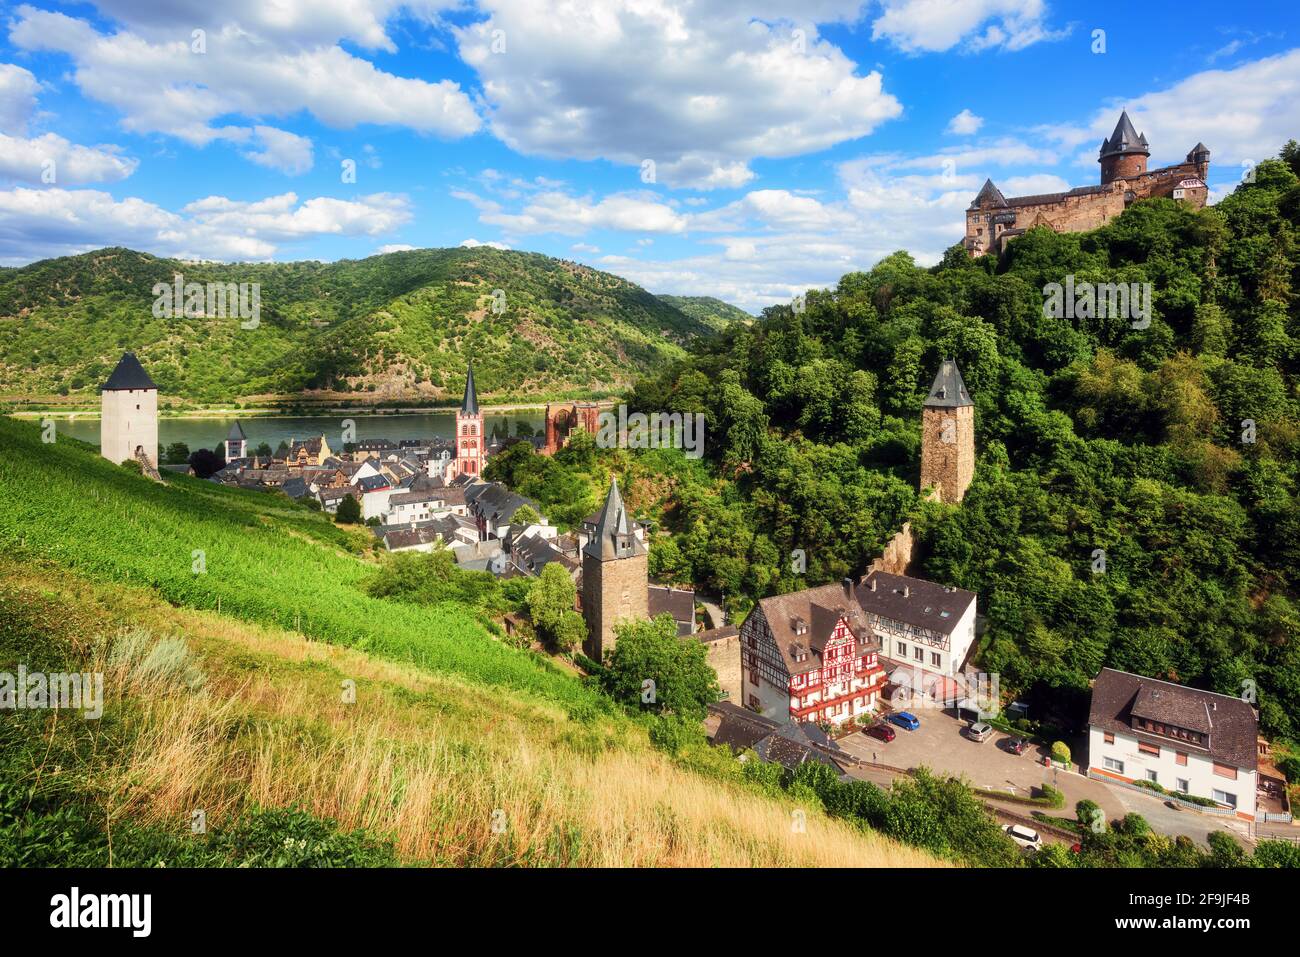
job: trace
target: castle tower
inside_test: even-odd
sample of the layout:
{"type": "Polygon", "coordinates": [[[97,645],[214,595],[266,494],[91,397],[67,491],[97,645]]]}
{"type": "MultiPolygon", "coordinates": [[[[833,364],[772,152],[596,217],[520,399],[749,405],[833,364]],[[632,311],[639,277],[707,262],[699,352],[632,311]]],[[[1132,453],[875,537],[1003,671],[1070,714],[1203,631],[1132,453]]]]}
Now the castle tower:
{"type": "Polygon", "coordinates": [[[973,477],[975,461],[973,404],[954,360],[944,360],[923,406],[920,488],[934,488],[945,503],[957,503],[961,501],[973,477]]]}
{"type": "Polygon", "coordinates": [[[1125,110],[1121,116],[1111,137],[1102,141],[1099,156],[1101,167],[1101,184],[1106,185],[1117,179],[1136,176],[1146,172],[1150,151],[1145,135],[1137,132],[1125,110]]]}
{"type": "Polygon", "coordinates": [[[449,477],[466,474],[476,477],[480,476],[484,460],[484,441],[483,418],[478,405],[472,364],[468,367],[466,384],[462,405],[456,414],[456,458],[449,477]]]}
{"type": "Polygon", "coordinates": [[[126,352],[101,388],[101,455],[115,464],[137,458],[137,451],[141,449],[155,470],[158,464],[158,413],[157,409],[158,387],[143,368],[134,353],[126,352]]]}
{"type": "Polygon", "coordinates": [[[615,645],[614,625],[622,620],[648,620],[648,553],[646,547],[636,536],[619,491],[616,480],[612,480],[609,492],[590,541],[584,547],[582,556],[583,588],[582,605],[589,635],[583,647],[588,657],[598,661],[615,645]]]}
{"type": "Polygon", "coordinates": [[[247,442],[246,437],[238,421],[235,421],[232,425],[224,444],[225,448],[225,461],[229,462],[246,457],[247,442]]]}
{"type": "Polygon", "coordinates": [[[1186,158],[1187,162],[1196,166],[1198,175],[1204,182],[1207,178],[1210,159],[1210,150],[1202,142],[1198,142],[1189,153],[1186,158]]]}

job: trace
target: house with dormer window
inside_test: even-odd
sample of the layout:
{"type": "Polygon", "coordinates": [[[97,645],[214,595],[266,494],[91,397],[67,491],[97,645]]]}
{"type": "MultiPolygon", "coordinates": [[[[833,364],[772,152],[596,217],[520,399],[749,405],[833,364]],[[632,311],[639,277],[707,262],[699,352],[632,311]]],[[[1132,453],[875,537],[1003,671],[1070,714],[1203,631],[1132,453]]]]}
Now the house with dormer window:
{"type": "Polygon", "coordinates": [[[1106,668],[1094,679],[1090,709],[1088,771],[1090,777],[1127,783],[1150,782],[1174,793],[1206,798],[1246,820],[1254,820],[1256,811],[1258,719],[1254,707],[1241,699],[1106,668]]]}

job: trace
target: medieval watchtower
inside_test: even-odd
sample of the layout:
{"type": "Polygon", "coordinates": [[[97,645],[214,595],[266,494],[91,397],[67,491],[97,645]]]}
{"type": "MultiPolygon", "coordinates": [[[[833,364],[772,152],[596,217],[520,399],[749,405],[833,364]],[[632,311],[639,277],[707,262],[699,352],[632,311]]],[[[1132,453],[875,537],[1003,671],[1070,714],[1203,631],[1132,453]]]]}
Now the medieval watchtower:
{"type": "Polygon", "coordinates": [[[923,406],[920,489],[924,492],[928,488],[934,488],[942,501],[955,504],[961,501],[973,477],[975,461],[973,403],[967,391],[955,360],[944,360],[923,406]]]}
{"type": "Polygon", "coordinates": [[[612,480],[604,506],[597,520],[595,531],[582,552],[582,602],[588,633],[584,648],[588,657],[599,662],[615,643],[614,625],[620,621],[648,619],[648,550],[637,537],[621,497],[616,480],[612,480]]]}
{"type": "Polygon", "coordinates": [[[158,464],[158,388],[132,352],[126,352],[101,388],[101,455],[115,464],[144,456],[155,470],[158,464]]]}

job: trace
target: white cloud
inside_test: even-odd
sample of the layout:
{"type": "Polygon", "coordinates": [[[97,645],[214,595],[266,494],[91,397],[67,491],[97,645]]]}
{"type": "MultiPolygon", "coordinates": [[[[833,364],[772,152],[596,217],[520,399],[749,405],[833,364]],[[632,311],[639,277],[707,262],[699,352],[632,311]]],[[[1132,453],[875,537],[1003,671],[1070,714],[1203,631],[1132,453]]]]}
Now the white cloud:
{"type": "Polygon", "coordinates": [[[710,0],[481,0],[489,19],[455,31],[462,58],[480,73],[491,130],[512,149],[534,155],[606,160],[639,168],[644,160],[654,160],[658,183],[704,189],[740,187],[753,178],[748,162],[757,157],[789,157],[819,150],[866,135],[902,110],[898,101],[884,90],[879,72],[858,76],[855,63],[833,44],[821,38],[806,17],[851,18],[856,3],[797,4],[788,0],[767,0],[760,14],[710,0]],[[505,53],[492,52],[494,35],[505,38],[505,53]]]}
{"type": "Polygon", "coordinates": [[[872,21],[873,39],[886,39],[905,52],[942,52],[964,43],[967,50],[1001,49],[1015,51],[1041,41],[1058,39],[1069,33],[1068,29],[1053,31],[1045,26],[1046,7],[1043,0],[882,0],[882,14],[872,21]]]}
{"type": "Polygon", "coordinates": [[[1181,161],[1196,142],[1203,142],[1211,149],[1211,163],[1238,167],[1245,161],[1258,161],[1276,155],[1279,148],[1300,129],[1300,48],[1225,70],[1209,70],[1194,74],[1166,89],[1148,93],[1100,108],[1086,125],[1050,127],[1045,131],[1068,148],[1088,144],[1076,159],[1079,166],[1095,165],[1100,141],[1112,133],[1122,107],[1127,109],[1136,127],[1147,136],[1152,152],[1152,166],[1181,161]]]}
{"type": "Polygon", "coordinates": [[[32,73],[24,68],[11,64],[0,64],[0,131],[15,134],[22,134],[26,132],[28,123],[36,108],[37,94],[41,86],[32,73]]]}
{"type": "Polygon", "coordinates": [[[956,114],[948,123],[946,130],[949,134],[965,136],[977,133],[984,123],[983,118],[974,114],[968,109],[963,109],[960,113],[956,114]]]}
{"type": "Polygon", "coordinates": [[[487,247],[500,250],[509,250],[511,247],[507,244],[497,241],[490,241],[482,242],[473,238],[467,238],[459,244],[461,248],[468,248],[487,247]]]}
{"type": "MultiPolygon", "coordinates": [[[[213,25],[206,35],[206,53],[192,52],[189,29],[162,29],[172,20],[144,5],[122,0],[107,6],[144,29],[102,33],[87,21],[22,5],[10,28],[10,41],[22,50],[63,52],[73,60],[72,78],[84,97],[111,105],[122,114],[122,127],[133,132],[170,134],[195,147],[219,140],[247,143],[252,137],[263,145],[247,155],[255,161],[291,172],[303,170],[310,148],[292,134],[263,125],[244,126],[224,122],[228,116],[288,117],[305,110],[327,126],[348,129],[363,123],[385,124],[447,137],[460,137],[476,131],[482,123],[468,95],[455,82],[404,78],[383,71],[326,39],[351,24],[341,36],[385,47],[364,16],[350,20],[339,2],[331,2],[317,30],[291,40],[289,27],[256,33],[266,21],[293,25],[308,15],[303,3],[276,4],[245,22],[213,25]]],[[[209,23],[218,7],[202,8],[190,0],[179,23],[209,23]]]]}
{"type": "Polygon", "coordinates": [[[184,259],[263,260],[273,258],[282,245],[325,236],[374,236],[398,227],[412,218],[406,197],[380,193],[345,201],[321,196],[301,202],[293,192],[252,202],[213,196],[196,201],[175,212],[135,197],[119,200],[99,190],[36,189],[20,188],[0,192],[0,262],[19,263],[117,245],[184,259]]]}
{"type": "Polygon", "coordinates": [[[590,244],[580,242],[574,244],[570,247],[571,251],[575,252],[593,254],[600,252],[600,248],[590,244]]]}
{"type": "Polygon", "coordinates": [[[685,230],[687,218],[651,194],[614,194],[596,201],[591,196],[579,197],[556,191],[535,194],[518,213],[507,212],[501,204],[464,190],[455,190],[451,195],[476,205],[481,223],[497,226],[511,234],[557,233],[571,235],[580,235],[592,229],[600,228],[642,232],[677,233],[685,230]]]}
{"type": "Polygon", "coordinates": [[[259,147],[242,151],[242,155],[256,163],[293,175],[298,175],[309,171],[313,165],[313,145],[310,139],[290,132],[259,124],[252,130],[259,147]]]}
{"type": "Polygon", "coordinates": [[[29,139],[0,134],[0,177],[14,181],[32,183],[51,183],[69,185],[118,181],[132,175],[138,164],[137,160],[120,156],[117,148],[110,146],[88,147],[71,143],[53,132],[29,139]]]}
{"type": "Polygon", "coordinates": [[[1042,194],[1067,191],[1073,186],[1063,177],[1051,174],[1033,174],[1029,175],[1009,177],[999,185],[1005,196],[1041,195],[1042,194]]]}
{"type": "Polygon", "coordinates": [[[386,244],[381,246],[376,250],[377,254],[384,254],[396,252],[411,251],[416,250],[415,246],[407,244],[386,244]]]}

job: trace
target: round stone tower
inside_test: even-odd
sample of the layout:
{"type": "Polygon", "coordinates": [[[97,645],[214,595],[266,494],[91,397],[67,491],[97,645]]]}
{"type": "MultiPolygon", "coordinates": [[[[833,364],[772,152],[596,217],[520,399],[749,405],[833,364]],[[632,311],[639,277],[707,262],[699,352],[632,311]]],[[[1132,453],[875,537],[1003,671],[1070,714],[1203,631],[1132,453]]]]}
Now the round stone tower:
{"type": "Polygon", "coordinates": [[[1150,151],[1145,135],[1137,132],[1125,110],[1121,116],[1111,137],[1102,141],[1099,156],[1101,167],[1101,184],[1106,185],[1117,179],[1133,177],[1146,172],[1150,151]]]}

